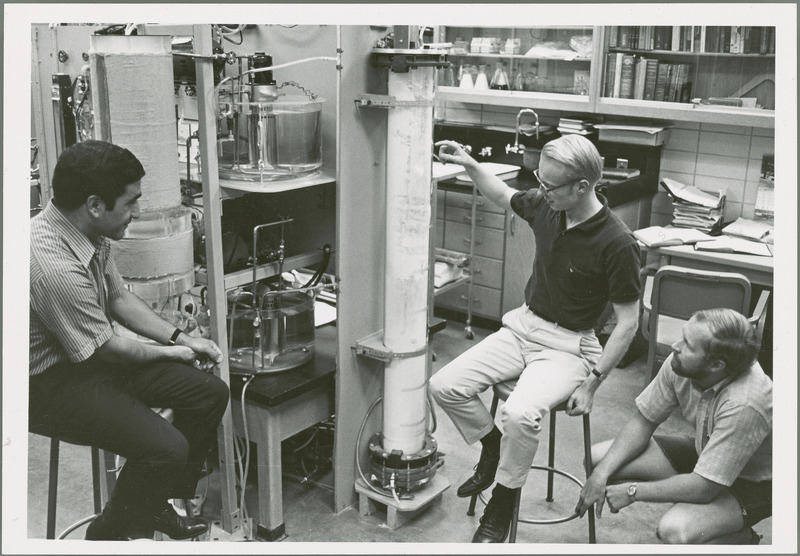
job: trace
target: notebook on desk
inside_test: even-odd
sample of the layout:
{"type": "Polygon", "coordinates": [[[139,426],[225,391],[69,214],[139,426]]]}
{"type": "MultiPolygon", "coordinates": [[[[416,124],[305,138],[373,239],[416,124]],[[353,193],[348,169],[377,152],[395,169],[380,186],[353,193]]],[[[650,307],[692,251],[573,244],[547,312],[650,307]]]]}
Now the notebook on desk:
{"type": "Polygon", "coordinates": [[[680,228],[656,226],[651,226],[633,232],[634,236],[645,245],[649,247],[657,247],[674,246],[696,244],[699,242],[705,242],[713,240],[714,238],[705,233],[693,228],[680,228]]]}
{"type": "Polygon", "coordinates": [[[727,253],[735,253],[770,257],[774,256],[768,244],[728,236],[721,236],[710,241],[695,244],[694,249],[697,251],[703,251],[727,253]]]}

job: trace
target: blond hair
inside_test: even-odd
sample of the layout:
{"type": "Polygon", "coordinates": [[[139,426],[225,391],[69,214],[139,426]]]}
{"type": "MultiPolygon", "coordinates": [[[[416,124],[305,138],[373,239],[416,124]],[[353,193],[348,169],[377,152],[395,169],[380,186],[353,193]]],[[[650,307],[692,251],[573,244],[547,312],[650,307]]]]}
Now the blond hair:
{"type": "Polygon", "coordinates": [[[569,169],[570,177],[576,180],[584,179],[593,187],[601,179],[603,163],[599,153],[593,143],[584,137],[574,134],[567,134],[544,145],[541,155],[563,164],[569,169]]]}

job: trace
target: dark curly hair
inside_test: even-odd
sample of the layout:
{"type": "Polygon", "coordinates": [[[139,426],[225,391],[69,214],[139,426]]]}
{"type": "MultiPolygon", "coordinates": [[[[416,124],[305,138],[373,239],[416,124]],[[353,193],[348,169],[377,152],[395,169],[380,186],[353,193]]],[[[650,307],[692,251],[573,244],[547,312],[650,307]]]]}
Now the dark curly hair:
{"type": "Polygon", "coordinates": [[[124,193],[126,186],[139,180],[145,175],[145,170],[135,155],[125,148],[103,141],[90,140],[78,143],[65,150],[58,159],[52,178],[53,201],[60,209],[73,210],[80,206],[92,195],[97,195],[104,201],[109,210],[113,210],[117,198],[124,193]]]}

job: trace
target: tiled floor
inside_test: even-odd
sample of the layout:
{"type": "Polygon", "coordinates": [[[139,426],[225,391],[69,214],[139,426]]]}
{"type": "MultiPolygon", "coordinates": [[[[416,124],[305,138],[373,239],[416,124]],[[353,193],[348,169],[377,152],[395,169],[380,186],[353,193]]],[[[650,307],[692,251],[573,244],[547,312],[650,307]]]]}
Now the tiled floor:
{"type": "MultiPolygon", "coordinates": [[[[455,497],[456,487],[470,475],[479,455],[479,445],[467,446],[446,416],[439,409],[437,428],[434,434],[446,462],[438,471],[451,485],[442,498],[408,523],[394,530],[387,527],[384,512],[361,517],[356,506],[334,515],[332,490],[320,486],[302,485],[288,478],[284,479],[284,510],[287,536],[283,542],[469,543],[482,511],[480,507],[473,518],[466,515],[468,500],[455,497]]],[[[634,409],[633,400],[644,385],[644,361],[638,361],[623,369],[616,369],[597,392],[591,416],[593,441],[612,438],[634,409]]],[[[91,512],[91,474],[88,448],[62,444],[60,472],[57,532],[62,530],[91,512]]],[[[653,533],[660,517],[668,505],[638,503],[614,515],[607,512],[597,522],[597,542],[607,544],[645,544],[658,542],[653,533]]],[[[28,503],[28,537],[45,538],[48,439],[29,434],[28,503]]],[[[577,499],[578,487],[567,479],[557,478],[555,483],[556,499],[551,504],[544,501],[545,475],[533,470],[524,490],[522,513],[537,519],[550,519],[571,513],[577,499]]],[[[552,526],[520,524],[517,543],[587,543],[587,519],[583,518],[552,526]]],[[[558,419],[557,467],[582,478],[582,420],[562,415],[558,419]]],[[[432,344],[437,356],[433,372],[489,332],[475,328],[475,340],[466,340],[461,324],[450,322],[447,329],[435,335],[432,344]]],[[[215,472],[210,478],[204,513],[210,519],[219,518],[220,498],[215,472]]],[[[257,518],[256,485],[251,481],[246,488],[246,505],[250,515],[257,518]]],[[[763,536],[762,545],[772,543],[772,518],[758,524],[755,529],[763,536]]],[[[549,435],[543,433],[535,463],[545,465],[549,435]]],[[[672,419],[663,425],[667,429],[676,430],[686,427],[685,423],[672,419]]],[[[323,485],[333,483],[329,472],[315,479],[323,485]]],[[[85,528],[81,527],[69,538],[82,538],[85,528]]],[[[485,402],[491,401],[487,392],[485,402]]]]}

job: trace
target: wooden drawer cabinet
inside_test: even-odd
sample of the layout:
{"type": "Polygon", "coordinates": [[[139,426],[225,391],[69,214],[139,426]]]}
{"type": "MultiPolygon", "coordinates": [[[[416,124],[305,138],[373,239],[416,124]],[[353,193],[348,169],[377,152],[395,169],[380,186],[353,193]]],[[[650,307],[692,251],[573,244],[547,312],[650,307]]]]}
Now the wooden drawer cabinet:
{"type": "MultiPolygon", "coordinates": [[[[476,223],[478,226],[502,230],[505,225],[505,216],[501,213],[495,213],[476,211],[476,223]]],[[[446,215],[446,219],[453,222],[463,223],[469,226],[472,217],[471,210],[462,208],[448,207],[446,215]]]]}
{"type": "MultiPolygon", "coordinates": [[[[472,203],[472,197],[471,193],[465,193],[453,191],[447,191],[445,203],[446,208],[460,208],[470,210],[472,203]]],[[[487,199],[479,195],[476,200],[477,212],[483,212],[503,214],[503,210],[492,203],[487,199]]]]}
{"type": "Polygon", "coordinates": [[[475,256],[471,267],[474,283],[480,285],[497,289],[502,289],[503,279],[503,261],[501,260],[479,256],[475,256]]]}
{"type": "MultiPolygon", "coordinates": [[[[476,199],[475,243],[471,268],[473,279],[472,314],[499,321],[506,311],[522,303],[524,286],[530,272],[534,251],[533,236],[527,224],[511,213],[507,213],[483,197],[479,195],[476,199]]],[[[438,247],[443,240],[443,248],[464,253],[469,253],[471,232],[472,204],[473,199],[471,193],[440,189],[437,193],[437,216],[444,206],[444,218],[437,217],[434,237],[438,247]]],[[[466,312],[468,284],[434,297],[436,306],[466,312]]]]}
{"type": "MultiPolygon", "coordinates": [[[[501,291],[497,289],[482,286],[474,284],[472,295],[472,311],[474,315],[495,319],[499,319],[501,308],[501,291]]],[[[451,290],[441,295],[436,297],[436,305],[453,309],[463,312],[467,310],[467,285],[463,287],[451,290]]]]}

